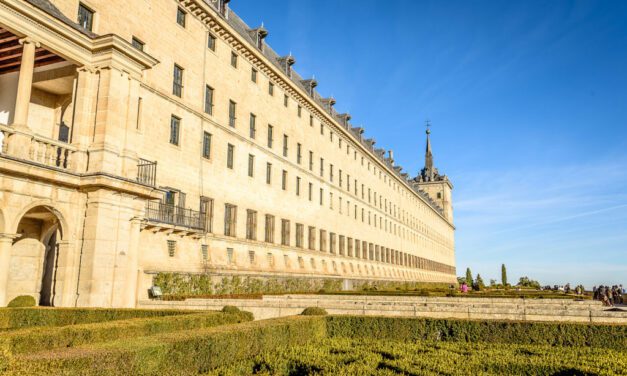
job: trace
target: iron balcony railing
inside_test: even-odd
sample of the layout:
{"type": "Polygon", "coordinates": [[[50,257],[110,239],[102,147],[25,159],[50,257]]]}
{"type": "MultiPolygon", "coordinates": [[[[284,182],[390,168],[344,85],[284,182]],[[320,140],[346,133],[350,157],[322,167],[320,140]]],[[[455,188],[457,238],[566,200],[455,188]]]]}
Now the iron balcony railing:
{"type": "Polygon", "coordinates": [[[155,187],[156,183],[156,174],[157,162],[149,161],[144,159],[140,159],[138,164],[137,181],[140,183],[155,187]]]}
{"type": "Polygon", "coordinates": [[[146,218],[151,221],[185,227],[193,229],[205,231],[206,227],[206,217],[205,213],[173,205],[163,203],[156,201],[148,201],[146,209],[146,218]]]}

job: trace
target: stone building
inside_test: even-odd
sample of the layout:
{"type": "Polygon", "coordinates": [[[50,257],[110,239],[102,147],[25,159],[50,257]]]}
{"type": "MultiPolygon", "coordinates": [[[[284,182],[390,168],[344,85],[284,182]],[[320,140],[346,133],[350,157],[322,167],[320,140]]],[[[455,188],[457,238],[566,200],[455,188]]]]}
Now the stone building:
{"type": "Polygon", "coordinates": [[[314,79],[301,78],[294,69],[295,57],[277,55],[264,41],[269,32],[263,27],[249,27],[230,10],[227,0],[155,0],[143,1],[87,0],[0,0],[0,307],[19,295],[33,295],[41,305],[70,306],[134,307],[139,299],[145,299],[155,273],[164,272],[292,278],[339,279],[349,286],[355,281],[455,282],[454,227],[452,221],[451,182],[435,170],[428,140],[426,168],[414,179],[395,164],[392,153],[375,147],[375,140],[364,138],[363,129],[351,126],[349,114],[335,111],[335,99],[320,97],[314,79]]]}

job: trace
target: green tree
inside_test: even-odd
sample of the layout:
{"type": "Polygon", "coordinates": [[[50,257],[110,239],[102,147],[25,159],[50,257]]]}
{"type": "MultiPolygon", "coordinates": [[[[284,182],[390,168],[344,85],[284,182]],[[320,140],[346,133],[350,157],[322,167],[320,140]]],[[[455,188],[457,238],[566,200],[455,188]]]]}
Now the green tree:
{"type": "Polygon", "coordinates": [[[473,288],[474,289],[478,291],[485,289],[485,285],[481,276],[479,275],[481,274],[477,274],[477,275],[473,288]]]}
{"type": "Polygon", "coordinates": [[[503,263],[502,265],[501,272],[501,276],[502,284],[503,286],[507,286],[507,272],[506,267],[503,263]]]}
{"type": "Polygon", "coordinates": [[[465,280],[467,285],[471,287],[473,286],[473,279],[471,271],[469,267],[468,267],[466,271],[466,280],[465,280]]]}

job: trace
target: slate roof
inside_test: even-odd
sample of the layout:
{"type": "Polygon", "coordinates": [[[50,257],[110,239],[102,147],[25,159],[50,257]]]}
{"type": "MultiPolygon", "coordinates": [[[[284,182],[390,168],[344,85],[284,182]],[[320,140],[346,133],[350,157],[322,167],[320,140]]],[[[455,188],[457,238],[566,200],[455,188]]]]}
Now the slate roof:
{"type": "Polygon", "coordinates": [[[26,2],[43,11],[55,18],[70,26],[85,35],[93,39],[99,35],[85,29],[78,24],[67,17],[54,5],[48,0],[25,0],[26,2]]]}

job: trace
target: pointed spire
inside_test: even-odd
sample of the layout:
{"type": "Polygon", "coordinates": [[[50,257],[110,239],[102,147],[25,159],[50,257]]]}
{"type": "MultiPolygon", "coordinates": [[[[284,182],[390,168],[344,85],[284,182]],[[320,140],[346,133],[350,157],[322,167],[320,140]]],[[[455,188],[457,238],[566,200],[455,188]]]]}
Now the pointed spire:
{"type": "Polygon", "coordinates": [[[425,157],[425,171],[430,178],[434,177],[433,176],[433,157],[431,148],[430,137],[430,132],[431,134],[430,127],[431,125],[429,120],[426,120],[426,133],[427,137],[425,157]]]}

